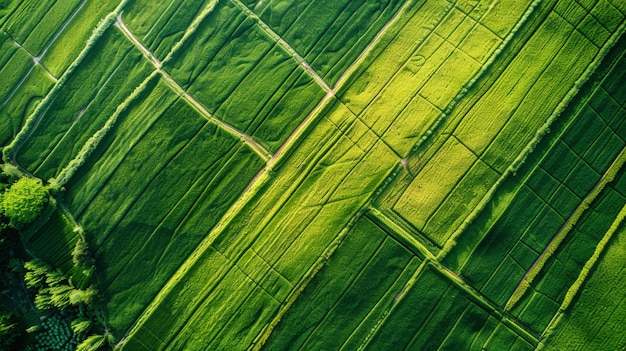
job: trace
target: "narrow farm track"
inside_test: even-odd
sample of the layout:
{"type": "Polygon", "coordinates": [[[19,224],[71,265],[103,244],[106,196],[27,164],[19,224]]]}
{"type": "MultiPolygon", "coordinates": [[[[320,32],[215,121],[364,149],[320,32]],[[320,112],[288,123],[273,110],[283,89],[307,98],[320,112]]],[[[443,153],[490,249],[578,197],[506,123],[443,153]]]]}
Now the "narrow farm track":
{"type": "Polygon", "coordinates": [[[43,59],[46,54],[50,48],[69,25],[74,19],[86,4],[88,0],[83,0],[73,11],[69,17],[67,18],[54,35],[48,42],[41,52],[36,58],[36,63],[43,59]]]}
{"type": "Polygon", "coordinates": [[[166,71],[162,69],[162,63],[136,38],[125,24],[121,17],[121,12],[116,18],[116,25],[123,33],[142,53],[147,58],[148,58],[170,87],[192,105],[201,113],[202,117],[224,129],[238,137],[260,156],[263,160],[268,161],[272,156],[270,152],[266,149],[252,137],[240,131],[231,125],[221,120],[216,118],[198,101],[177,83],[166,71]]]}
{"type": "Polygon", "coordinates": [[[281,37],[277,34],[258,16],[239,0],[230,0],[234,3],[250,18],[257,22],[260,28],[284,50],[292,56],[302,67],[326,92],[330,92],[332,90],[319,74],[309,65],[299,53],[294,49],[281,37]]]}
{"type": "MultiPolygon", "coordinates": [[[[360,67],[365,59],[379,43],[381,39],[388,30],[415,1],[411,0],[404,3],[393,16],[380,30],[373,39],[363,50],[352,64],[345,70],[331,89],[327,90],[327,93],[314,109],[307,116],[290,134],[285,141],[277,150],[268,164],[274,163],[282,155],[284,151],[290,148],[298,139],[298,135],[311,125],[315,119],[315,117],[320,115],[320,111],[324,108],[346,81],[355,70],[360,67]]],[[[252,12],[246,6],[240,3],[240,0],[236,0],[239,6],[243,6],[245,11],[250,11],[252,15],[257,16],[252,12]]],[[[299,56],[295,50],[291,48],[295,53],[295,55],[299,56]]]]}

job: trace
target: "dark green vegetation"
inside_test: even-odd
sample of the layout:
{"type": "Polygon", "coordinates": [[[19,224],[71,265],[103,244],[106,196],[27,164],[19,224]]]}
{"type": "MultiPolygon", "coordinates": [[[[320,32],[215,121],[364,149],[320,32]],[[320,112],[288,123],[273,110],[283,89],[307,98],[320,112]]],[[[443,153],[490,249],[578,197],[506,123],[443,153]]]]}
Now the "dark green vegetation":
{"type": "Polygon", "coordinates": [[[623,349],[626,345],[623,323],[623,220],[626,215],[626,85],[626,4],[616,0],[345,1],[245,0],[99,0],[55,1],[16,0],[0,3],[0,139],[6,174],[2,190],[4,274],[0,319],[3,347],[18,341],[36,348],[152,350],[450,350],[623,349]]]}

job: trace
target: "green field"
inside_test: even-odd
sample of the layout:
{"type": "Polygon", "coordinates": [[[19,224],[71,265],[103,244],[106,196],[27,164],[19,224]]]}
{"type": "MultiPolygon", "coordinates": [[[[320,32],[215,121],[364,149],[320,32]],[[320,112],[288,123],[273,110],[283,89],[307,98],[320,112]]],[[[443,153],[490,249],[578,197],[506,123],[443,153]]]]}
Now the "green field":
{"type": "Polygon", "coordinates": [[[0,3],[0,145],[2,149],[0,189],[0,250],[16,235],[25,249],[6,253],[0,313],[4,329],[21,336],[18,342],[6,337],[12,348],[50,349],[50,332],[63,339],[63,349],[182,350],[617,350],[626,348],[626,334],[621,326],[626,289],[622,281],[626,177],[626,3],[616,0],[478,0],[474,1],[396,0],[353,1],[233,0],[93,0],[55,1],[13,0],[0,3]],[[40,216],[30,224],[12,229],[10,187],[17,177],[40,178],[50,195],[40,216]],[[36,282],[36,265],[20,263],[39,258],[53,269],[44,282],[36,282]],[[59,308],[63,289],[75,288],[70,310],[59,308]],[[97,298],[82,306],[86,282],[91,282],[97,298]],[[18,323],[5,327],[5,314],[18,323]]]}

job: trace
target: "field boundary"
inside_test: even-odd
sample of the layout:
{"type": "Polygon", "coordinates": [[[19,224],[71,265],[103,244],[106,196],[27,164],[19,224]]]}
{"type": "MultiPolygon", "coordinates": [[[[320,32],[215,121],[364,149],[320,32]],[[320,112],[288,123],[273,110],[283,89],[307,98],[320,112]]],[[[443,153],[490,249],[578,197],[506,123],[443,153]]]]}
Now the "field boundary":
{"type": "Polygon", "coordinates": [[[132,33],[128,27],[124,23],[121,17],[121,12],[116,16],[115,23],[122,32],[141,52],[145,57],[149,59],[157,72],[159,72],[167,84],[171,87],[173,91],[179,95],[199,112],[203,118],[216,125],[237,137],[245,143],[266,162],[273,156],[266,149],[252,137],[240,131],[226,122],[215,117],[198,101],[177,83],[162,67],[162,62],[157,59],[152,52],[147,49],[132,33]]]}

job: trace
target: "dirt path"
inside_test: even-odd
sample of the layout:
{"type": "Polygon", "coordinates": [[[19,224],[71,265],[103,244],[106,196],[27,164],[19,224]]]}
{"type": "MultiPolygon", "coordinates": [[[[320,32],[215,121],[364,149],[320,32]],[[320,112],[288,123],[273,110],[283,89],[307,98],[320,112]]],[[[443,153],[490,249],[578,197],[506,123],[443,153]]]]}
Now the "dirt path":
{"type": "Polygon", "coordinates": [[[166,82],[175,92],[181,96],[201,113],[202,117],[237,136],[261,157],[266,162],[272,157],[271,153],[249,135],[240,131],[233,126],[221,120],[216,118],[198,101],[180,86],[166,71],[162,69],[162,62],[136,38],[122,20],[121,13],[117,16],[116,24],[130,41],[141,51],[144,56],[150,60],[156,69],[161,75],[166,82]]]}

